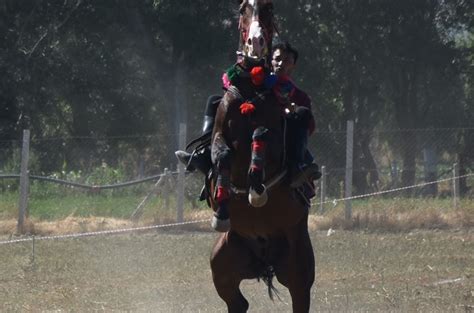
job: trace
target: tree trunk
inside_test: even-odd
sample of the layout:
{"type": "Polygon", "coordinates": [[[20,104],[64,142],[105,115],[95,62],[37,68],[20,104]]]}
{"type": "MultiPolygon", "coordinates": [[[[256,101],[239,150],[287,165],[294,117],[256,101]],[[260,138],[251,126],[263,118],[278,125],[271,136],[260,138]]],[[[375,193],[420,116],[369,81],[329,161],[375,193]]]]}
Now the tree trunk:
{"type": "Polygon", "coordinates": [[[91,119],[87,108],[89,104],[90,100],[85,89],[78,88],[78,93],[70,95],[72,118],[71,137],[80,137],[66,143],[66,162],[68,170],[75,169],[79,169],[86,170],[94,166],[95,146],[95,142],[93,142],[91,138],[86,138],[91,136],[90,132],[92,128],[90,125],[91,119]]]}
{"type": "MultiPolygon", "coordinates": [[[[436,150],[432,146],[428,146],[423,149],[424,171],[424,179],[426,183],[433,182],[437,180],[437,163],[436,150]]],[[[429,196],[433,196],[433,197],[437,196],[438,191],[438,187],[437,183],[432,183],[424,187],[424,195],[429,196]]]]}
{"type": "Polygon", "coordinates": [[[370,115],[374,113],[374,107],[379,103],[375,103],[377,90],[372,86],[363,88],[363,86],[358,86],[358,97],[356,115],[358,122],[359,128],[356,132],[355,141],[355,169],[359,169],[354,172],[354,185],[358,193],[363,194],[377,190],[377,183],[379,179],[376,164],[373,156],[370,150],[371,136],[374,126],[373,120],[370,115]]]}
{"type": "MultiPolygon", "coordinates": [[[[402,155],[403,165],[401,181],[402,183],[402,187],[410,186],[415,184],[416,170],[416,150],[412,147],[416,147],[417,143],[416,142],[416,137],[412,136],[408,136],[405,139],[405,143],[402,148],[402,155]]],[[[412,190],[408,188],[406,194],[412,194],[412,190]]]]}
{"type": "MultiPolygon", "coordinates": [[[[399,135],[398,142],[399,147],[395,147],[400,153],[403,161],[401,179],[402,187],[407,186],[415,185],[416,169],[416,156],[418,147],[416,135],[409,132],[415,128],[418,117],[417,100],[417,78],[418,70],[416,60],[411,63],[405,64],[399,64],[394,71],[394,75],[395,107],[396,118],[399,126],[402,130],[399,135]]],[[[405,194],[410,195],[414,191],[411,189],[406,189],[405,194]]]]}
{"type": "MultiPolygon", "coordinates": [[[[463,134],[464,140],[464,149],[458,154],[459,168],[459,175],[462,176],[467,174],[467,169],[473,164],[474,160],[474,130],[465,129],[463,134]]],[[[459,179],[459,187],[461,196],[465,196],[469,192],[469,188],[467,182],[468,177],[464,177],[459,179]]]]}

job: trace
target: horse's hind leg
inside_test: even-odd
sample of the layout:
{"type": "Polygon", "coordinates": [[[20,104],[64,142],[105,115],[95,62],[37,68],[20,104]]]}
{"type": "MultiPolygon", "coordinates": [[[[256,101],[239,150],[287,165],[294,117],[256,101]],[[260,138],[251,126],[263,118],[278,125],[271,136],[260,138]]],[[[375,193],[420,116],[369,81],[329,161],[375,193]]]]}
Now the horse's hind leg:
{"type": "Polygon", "coordinates": [[[229,313],[236,313],[247,312],[249,305],[247,301],[242,294],[239,288],[240,282],[244,279],[255,277],[251,270],[252,257],[249,249],[245,247],[241,237],[231,232],[221,234],[214,247],[211,257],[211,265],[213,281],[216,289],[220,297],[226,302],[229,313]]]}
{"type": "Polygon", "coordinates": [[[290,246],[289,250],[287,274],[287,281],[292,300],[293,312],[296,313],[304,313],[309,312],[310,306],[311,288],[314,282],[315,276],[315,265],[314,254],[307,228],[307,221],[305,218],[297,227],[289,232],[289,242],[290,246]]]}

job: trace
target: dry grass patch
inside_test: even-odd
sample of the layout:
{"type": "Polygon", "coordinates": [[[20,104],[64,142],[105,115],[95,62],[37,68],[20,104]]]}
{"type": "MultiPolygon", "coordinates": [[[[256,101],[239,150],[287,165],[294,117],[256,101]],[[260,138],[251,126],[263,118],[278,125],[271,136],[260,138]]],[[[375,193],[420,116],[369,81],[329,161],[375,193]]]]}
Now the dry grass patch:
{"type": "Polygon", "coordinates": [[[442,212],[433,208],[428,209],[399,212],[394,210],[379,212],[372,211],[362,212],[354,212],[352,220],[345,220],[344,213],[338,210],[324,216],[315,216],[309,219],[310,229],[325,230],[333,228],[348,230],[365,229],[363,230],[384,231],[394,232],[403,231],[408,231],[416,229],[437,229],[460,228],[470,228],[474,226],[474,216],[473,212],[467,211],[442,212]]]}
{"type": "MultiPolygon", "coordinates": [[[[73,240],[45,240],[36,242],[34,256],[31,242],[0,246],[0,290],[0,312],[162,312],[166,313],[199,312],[225,312],[225,304],[218,296],[213,286],[209,263],[209,255],[217,234],[201,232],[149,232],[145,234],[129,234],[80,238],[73,240]]],[[[311,291],[312,312],[468,312],[473,303],[472,288],[474,284],[474,234],[467,230],[416,231],[404,233],[350,232],[338,230],[331,237],[319,232],[310,232],[316,258],[316,282],[311,291]]],[[[287,290],[275,280],[282,301],[277,299],[273,302],[268,298],[266,285],[253,279],[242,284],[242,292],[251,304],[249,312],[290,312],[290,296],[287,290]]],[[[320,218],[311,216],[310,221],[316,221],[320,218]]]]}
{"type": "MultiPolygon", "coordinates": [[[[169,217],[161,218],[154,218],[144,219],[137,222],[130,220],[105,217],[80,217],[70,216],[64,219],[53,221],[43,221],[36,219],[27,219],[25,226],[26,232],[31,235],[39,235],[43,236],[54,235],[60,235],[102,231],[124,229],[156,225],[168,225],[177,223],[175,219],[169,217]]],[[[203,222],[212,218],[212,212],[200,210],[202,211],[192,211],[185,215],[185,221],[204,221],[200,223],[184,225],[179,227],[180,230],[197,231],[210,231],[209,223],[203,222]]],[[[17,221],[13,219],[0,221],[0,235],[14,235],[17,231],[17,221]]]]}
{"type": "MultiPolygon", "coordinates": [[[[61,235],[75,233],[79,233],[100,231],[127,228],[137,226],[130,221],[112,218],[90,217],[89,218],[75,217],[71,216],[64,219],[55,221],[42,221],[34,219],[27,219],[25,227],[27,233],[33,235],[41,235],[45,236],[50,235],[61,235]]],[[[5,235],[16,234],[17,220],[7,220],[5,221],[0,221],[0,234],[5,235]]]]}
{"type": "MultiPolygon", "coordinates": [[[[355,213],[351,221],[345,220],[344,215],[335,212],[325,216],[311,214],[308,219],[309,231],[326,230],[330,229],[359,230],[390,232],[403,232],[418,229],[449,229],[472,228],[474,224],[474,215],[468,212],[460,212],[442,213],[435,210],[418,211],[401,213],[371,212],[363,212],[355,213]]],[[[26,221],[26,230],[29,235],[60,235],[101,231],[124,229],[156,225],[164,225],[163,230],[176,229],[190,231],[211,231],[210,224],[212,212],[205,210],[191,212],[185,215],[185,221],[196,223],[179,226],[165,227],[176,223],[176,219],[170,218],[158,218],[142,220],[135,222],[123,219],[100,217],[77,217],[71,216],[61,220],[53,221],[43,221],[32,219],[26,221]]],[[[13,219],[0,221],[0,235],[15,235],[17,228],[17,221],[13,219]]]]}

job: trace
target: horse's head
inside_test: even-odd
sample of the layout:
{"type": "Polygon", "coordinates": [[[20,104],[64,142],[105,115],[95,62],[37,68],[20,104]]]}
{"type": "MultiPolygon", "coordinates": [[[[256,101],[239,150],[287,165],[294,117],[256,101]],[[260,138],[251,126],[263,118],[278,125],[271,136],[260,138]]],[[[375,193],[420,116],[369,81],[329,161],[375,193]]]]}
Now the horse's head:
{"type": "Polygon", "coordinates": [[[240,18],[239,22],[240,38],[240,54],[248,59],[255,61],[260,61],[263,59],[268,66],[271,55],[271,50],[274,27],[273,14],[273,7],[272,0],[240,0],[240,18]]]}

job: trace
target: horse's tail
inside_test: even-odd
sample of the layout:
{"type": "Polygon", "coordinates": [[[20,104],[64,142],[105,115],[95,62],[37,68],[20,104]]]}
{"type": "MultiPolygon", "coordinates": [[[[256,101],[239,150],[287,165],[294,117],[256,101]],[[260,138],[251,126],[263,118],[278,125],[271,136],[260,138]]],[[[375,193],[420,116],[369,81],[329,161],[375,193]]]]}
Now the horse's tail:
{"type": "Polygon", "coordinates": [[[274,269],[271,265],[267,265],[261,272],[259,276],[259,280],[260,279],[266,284],[268,288],[268,292],[269,296],[272,301],[274,300],[273,294],[274,294],[278,297],[277,298],[281,300],[279,296],[279,292],[278,291],[273,284],[273,279],[275,275],[274,269]]]}

